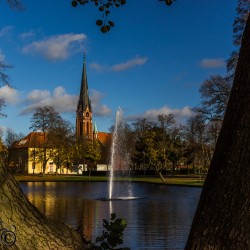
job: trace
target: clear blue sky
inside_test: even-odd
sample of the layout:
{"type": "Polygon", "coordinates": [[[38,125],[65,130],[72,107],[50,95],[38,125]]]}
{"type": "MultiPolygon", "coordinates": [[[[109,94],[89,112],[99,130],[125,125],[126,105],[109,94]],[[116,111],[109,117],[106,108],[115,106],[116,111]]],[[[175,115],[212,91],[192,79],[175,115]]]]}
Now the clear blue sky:
{"type": "Polygon", "coordinates": [[[15,89],[11,90],[1,86],[0,91],[0,97],[5,97],[7,105],[4,110],[7,118],[0,118],[0,126],[12,128],[16,133],[29,133],[30,119],[36,108],[43,105],[52,105],[65,119],[70,120],[74,125],[76,106],[80,87],[83,59],[83,52],[86,51],[87,73],[89,87],[94,113],[94,117],[99,131],[107,131],[113,124],[116,110],[120,106],[124,111],[125,117],[130,121],[142,117],[153,119],[159,114],[174,113],[178,121],[185,119],[191,114],[190,108],[200,103],[199,88],[202,82],[213,74],[225,75],[226,69],[225,62],[233,49],[232,40],[232,28],[237,0],[177,0],[170,8],[157,0],[127,0],[127,4],[120,8],[112,11],[110,19],[115,21],[115,26],[108,34],[102,34],[94,22],[101,16],[97,9],[93,7],[91,2],[88,6],[71,7],[71,0],[36,1],[24,0],[25,10],[21,11],[11,10],[4,1],[0,1],[0,56],[4,58],[7,62],[15,67],[7,72],[11,78],[11,83],[15,89]]]}

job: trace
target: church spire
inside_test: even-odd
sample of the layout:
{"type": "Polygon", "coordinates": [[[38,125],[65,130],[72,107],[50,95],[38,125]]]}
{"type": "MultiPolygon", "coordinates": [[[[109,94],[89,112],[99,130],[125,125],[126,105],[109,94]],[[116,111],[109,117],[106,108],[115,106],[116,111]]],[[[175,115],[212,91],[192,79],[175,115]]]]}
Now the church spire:
{"type": "Polygon", "coordinates": [[[78,139],[84,136],[93,139],[92,115],[92,111],[91,102],[89,98],[88,87],[87,77],[86,68],[86,57],[84,52],[84,60],[83,64],[82,73],[81,83],[79,99],[78,101],[76,113],[76,136],[78,139]]]}
{"type": "Polygon", "coordinates": [[[81,85],[79,98],[77,108],[78,111],[82,111],[86,110],[87,107],[91,113],[92,111],[91,102],[89,98],[88,87],[87,77],[86,68],[86,56],[84,51],[84,61],[83,65],[82,74],[81,85]]]}

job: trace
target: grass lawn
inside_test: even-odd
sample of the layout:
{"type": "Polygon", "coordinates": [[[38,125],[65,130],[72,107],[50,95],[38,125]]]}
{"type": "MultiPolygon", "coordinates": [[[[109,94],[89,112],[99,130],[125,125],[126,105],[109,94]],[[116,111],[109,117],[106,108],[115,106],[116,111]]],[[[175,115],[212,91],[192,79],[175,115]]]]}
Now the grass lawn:
{"type": "MultiPolygon", "coordinates": [[[[43,176],[39,175],[17,175],[16,174],[15,179],[20,182],[69,182],[90,181],[108,181],[108,177],[102,176],[101,177],[97,176],[93,176],[69,175],[47,175],[43,176]]],[[[173,177],[165,178],[166,182],[164,183],[167,185],[180,185],[193,186],[202,187],[205,180],[197,176],[196,177],[180,176],[176,176],[178,177],[173,177]]],[[[129,178],[125,177],[118,177],[113,179],[116,181],[124,181],[141,182],[152,183],[163,184],[160,178],[154,177],[133,177],[129,178]]]]}

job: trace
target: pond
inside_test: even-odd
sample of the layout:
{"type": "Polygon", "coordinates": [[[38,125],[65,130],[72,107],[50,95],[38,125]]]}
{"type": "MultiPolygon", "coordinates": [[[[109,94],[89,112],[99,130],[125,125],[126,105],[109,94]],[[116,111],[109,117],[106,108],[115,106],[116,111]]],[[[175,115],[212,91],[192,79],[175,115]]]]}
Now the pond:
{"type": "MultiPolygon", "coordinates": [[[[62,221],[76,228],[81,227],[85,238],[94,241],[97,236],[101,235],[102,229],[102,218],[109,219],[112,212],[116,212],[117,218],[124,218],[128,221],[128,225],[124,233],[124,246],[129,247],[133,250],[143,249],[144,250],[152,249],[171,250],[184,249],[193,218],[202,188],[175,186],[170,186],[157,184],[139,183],[117,182],[115,184],[114,190],[132,190],[134,196],[139,199],[104,201],[98,199],[108,196],[108,182],[28,182],[24,183],[20,183],[20,186],[31,202],[44,214],[50,218],[62,221]]],[[[117,196],[121,195],[120,192],[117,196]]]]}

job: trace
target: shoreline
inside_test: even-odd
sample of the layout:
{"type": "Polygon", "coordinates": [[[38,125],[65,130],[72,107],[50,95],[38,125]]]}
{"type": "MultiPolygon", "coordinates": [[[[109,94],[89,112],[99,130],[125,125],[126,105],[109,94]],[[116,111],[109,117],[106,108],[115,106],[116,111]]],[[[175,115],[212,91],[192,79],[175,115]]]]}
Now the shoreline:
{"type": "MultiPolygon", "coordinates": [[[[165,178],[166,182],[164,183],[162,182],[160,178],[154,177],[146,177],[142,176],[144,177],[116,177],[115,176],[114,181],[127,181],[141,183],[146,183],[166,185],[177,186],[199,187],[203,187],[204,182],[204,178],[200,178],[199,176],[181,176],[167,177],[165,178]]],[[[14,175],[14,178],[19,182],[84,182],[88,181],[93,182],[107,182],[109,181],[109,177],[103,176],[93,176],[71,175],[59,175],[61,174],[56,175],[48,174],[44,176],[40,175],[35,175],[29,174],[31,175],[14,175]]]]}

